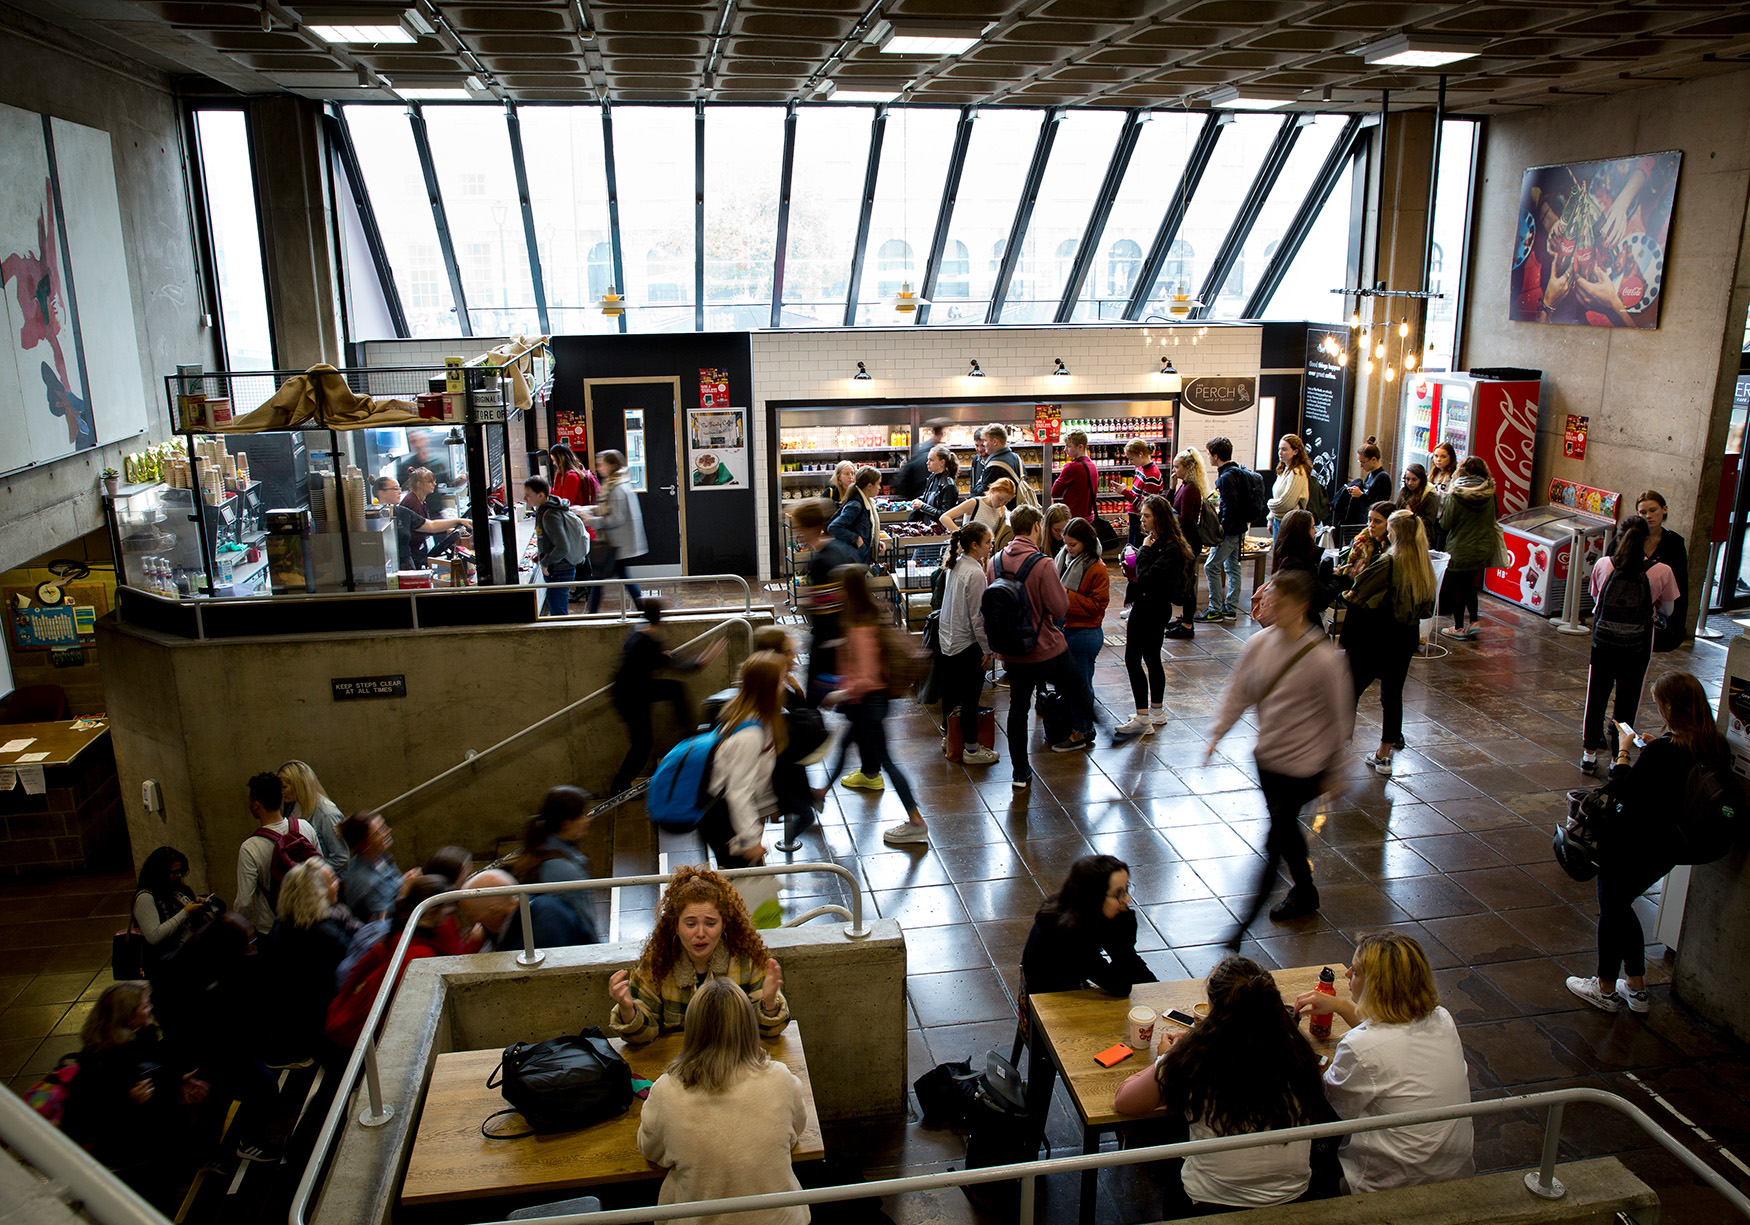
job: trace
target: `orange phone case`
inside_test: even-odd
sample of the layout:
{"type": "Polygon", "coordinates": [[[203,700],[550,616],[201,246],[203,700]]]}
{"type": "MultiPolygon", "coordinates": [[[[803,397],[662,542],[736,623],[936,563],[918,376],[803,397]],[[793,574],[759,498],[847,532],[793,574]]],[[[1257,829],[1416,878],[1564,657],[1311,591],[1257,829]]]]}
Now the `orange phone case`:
{"type": "Polygon", "coordinates": [[[1120,1043],[1096,1055],[1095,1059],[1104,1066],[1109,1068],[1134,1054],[1134,1050],[1127,1045],[1120,1043]]]}

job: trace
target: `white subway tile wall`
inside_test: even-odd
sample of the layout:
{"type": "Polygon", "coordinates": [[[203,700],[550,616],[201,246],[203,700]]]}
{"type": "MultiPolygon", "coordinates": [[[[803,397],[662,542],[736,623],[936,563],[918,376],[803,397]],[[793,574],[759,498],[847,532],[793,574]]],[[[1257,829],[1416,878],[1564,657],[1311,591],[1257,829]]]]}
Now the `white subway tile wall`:
{"type": "MultiPolygon", "coordinates": [[[[756,481],[758,574],[773,578],[769,527],[773,516],[772,493],[763,463],[772,422],[768,402],[830,403],[863,399],[951,398],[1049,401],[1067,395],[1129,396],[1153,391],[1162,354],[1169,356],[1182,377],[1259,375],[1262,330],[1255,326],[1204,325],[1187,324],[1056,328],[921,328],[757,332],[752,335],[752,408],[756,481]],[[974,381],[965,377],[972,359],[978,360],[987,377],[974,381]],[[865,362],[872,380],[853,381],[857,361],[865,362]],[[1072,377],[1060,379],[1052,374],[1055,359],[1061,358],[1072,377]]],[[[370,341],[361,346],[364,365],[440,365],[446,356],[474,356],[502,342],[494,338],[370,341]]],[[[1221,433],[1232,439],[1236,456],[1244,460],[1255,453],[1256,414],[1209,417],[1186,411],[1181,414],[1181,445],[1197,445],[1221,433]]]]}

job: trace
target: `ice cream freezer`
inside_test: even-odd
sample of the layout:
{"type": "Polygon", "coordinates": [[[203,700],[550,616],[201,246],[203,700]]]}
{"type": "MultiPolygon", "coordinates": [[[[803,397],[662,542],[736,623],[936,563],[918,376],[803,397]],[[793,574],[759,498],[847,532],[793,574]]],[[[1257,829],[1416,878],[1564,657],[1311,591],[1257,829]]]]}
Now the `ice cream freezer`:
{"type": "Polygon", "coordinates": [[[1570,565],[1574,530],[1580,528],[1582,548],[1580,560],[1581,613],[1590,612],[1591,598],[1586,586],[1594,565],[1604,554],[1616,526],[1612,519],[1563,506],[1543,506],[1530,508],[1505,515],[1499,521],[1512,560],[1508,567],[1486,569],[1483,584],[1487,592],[1549,618],[1562,615],[1570,565]]]}

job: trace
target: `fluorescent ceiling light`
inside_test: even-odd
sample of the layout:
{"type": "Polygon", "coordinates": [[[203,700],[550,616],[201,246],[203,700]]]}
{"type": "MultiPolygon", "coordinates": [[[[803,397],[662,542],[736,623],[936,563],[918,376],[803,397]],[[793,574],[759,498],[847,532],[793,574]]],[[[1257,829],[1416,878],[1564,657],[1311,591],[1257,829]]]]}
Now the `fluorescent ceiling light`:
{"type": "Polygon", "coordinates": [[[1418,35],[1402,34],[1363,47],[1360,52],[1365,62],[1371,65],[1405,67],[1439,68],[1480,54],[1474,46],[1461,40],[1418,35]]]}
{"type": "Polygon", "coordinates": [[[882,53],[942,57],[959,55],[977,45],[988,27],[985,23],[950,22],[893,18],[878,20],[865,37],[865,43],[876,46],[882,53]]]}
{"type": "Polygon", "coordinates": [[[486,89],[477,77],[470,75],[464,82],[456,83],[450,78],[424,78],[403,80],[398,83],[386,77],[382,78],[384,85],[407,101],[468,101],[492,97],[490,91],[486,89]]]}
{"type": "Polygon", "coordinates": [[[1230,86],[1215,91],[1209,97],[1210,104],[1216,108],[1242,110],[1271,110],[1299,101],[1299,92],[1294,90],[1270,89],[1249,86],[1237,88],[1230,86]]]}
{"type": "Polygon", "coordinates": [[[332,44],[368,44],[413,43],[417,38],[398,24],[355,24],[338,25],[323,24],[307,26],[309,30],[325,41],[332,44]]]}
{"type": "Polygon", "coordinates": [[[430,21],[418,8],[362,11],[356,7],[300,6],[297,13],[307,29],[330,44],[408,44],[435,31],[430,21]]]}
{"type": "Polygon", "coordinates": [[[831,100],[837,102],[870,103],[890,103],[898,97],[898,91],[890,90],[862,90],[836,89],[831,96],[831,100]]]}

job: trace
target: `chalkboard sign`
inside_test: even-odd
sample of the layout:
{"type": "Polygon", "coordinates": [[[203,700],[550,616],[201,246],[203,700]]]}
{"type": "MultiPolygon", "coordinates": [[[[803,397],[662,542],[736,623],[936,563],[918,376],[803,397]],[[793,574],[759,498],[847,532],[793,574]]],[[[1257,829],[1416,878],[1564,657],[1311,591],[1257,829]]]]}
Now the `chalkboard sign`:
{"type": "Polygon", "coordinates": [[[406,694],[406,683],[404,674],[364,677],[330,678],[334,701],[342,701],[387,698],[404,698],[406,694]]]}

